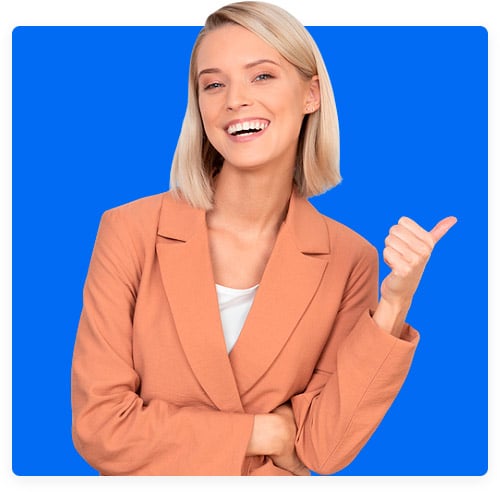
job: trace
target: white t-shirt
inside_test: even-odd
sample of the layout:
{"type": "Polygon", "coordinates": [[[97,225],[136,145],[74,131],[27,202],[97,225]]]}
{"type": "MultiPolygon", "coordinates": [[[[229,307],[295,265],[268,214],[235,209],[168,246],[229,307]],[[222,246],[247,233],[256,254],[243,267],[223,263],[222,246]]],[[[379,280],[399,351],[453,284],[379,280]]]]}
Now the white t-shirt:
{"type": "Polygon", "coordinates": [[[230,353],[240,334],[254,299],[259,284],[246,289],[236,289],[223,286],[216,284],[216,288],[223,331],[226,344],[227,352],[230,353]]]}

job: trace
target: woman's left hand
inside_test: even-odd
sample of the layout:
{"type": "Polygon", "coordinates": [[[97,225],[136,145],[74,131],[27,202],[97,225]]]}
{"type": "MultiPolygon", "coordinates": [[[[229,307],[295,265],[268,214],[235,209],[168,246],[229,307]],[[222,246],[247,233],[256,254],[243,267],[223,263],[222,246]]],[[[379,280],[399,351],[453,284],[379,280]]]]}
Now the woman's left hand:
{"type": "Polygon", "coordinates": [[[374,320],[383,328],[392,333],[397,335],[408,310],[425,268],[435,245],[458,220],[451,216],[440,221],[431,231],[427,231],[409,217],[402,217],[390,230],[385,242],[385,248],[383,252],[384,261],[391,268],[391,272],[383,281],[380,289],[381,297],[379,305],[373,316],[374,320]]]}
{"type": "Polygon", "coordinates": [[[381,286],[381,296],[390,303],[403,304],[410,302],[417,288],[426,265],[435,245],[458,220],[454,217],[448,217],[441,220],[429,233],[409,217],[402,217],[390,230],[385,242],[385,248],[383,254],[384,260],[392,271],[384,280],[381,286]]]}

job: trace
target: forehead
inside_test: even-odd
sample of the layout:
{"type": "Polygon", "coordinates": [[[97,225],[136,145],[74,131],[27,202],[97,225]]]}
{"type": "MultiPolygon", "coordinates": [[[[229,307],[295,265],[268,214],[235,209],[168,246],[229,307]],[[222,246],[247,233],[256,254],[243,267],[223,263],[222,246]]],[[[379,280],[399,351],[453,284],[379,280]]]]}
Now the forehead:
{"type": "Polygon", "coordinates": [[[237,25],[227,24],[206,34],[200,43],[197,55],[197,67],[199,71],[209,68],[218,68],[222,69],[226,66],[235,66],[248,64],[257,59],[269,59],[281,65],[287,63],[277,50],[257,35],[242,27],[237,25]]]}

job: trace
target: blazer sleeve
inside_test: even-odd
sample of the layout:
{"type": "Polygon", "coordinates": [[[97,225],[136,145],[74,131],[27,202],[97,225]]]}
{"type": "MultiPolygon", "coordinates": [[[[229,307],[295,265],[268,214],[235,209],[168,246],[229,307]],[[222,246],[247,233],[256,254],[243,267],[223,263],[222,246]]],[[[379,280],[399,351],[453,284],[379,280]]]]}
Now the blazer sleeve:
{"type": "Polygon", "coordinates": [[[253,416],[242,413],[228,413],[205,407],[180,407],[160,399],[144,402],[139,395],[141,381],[133,366],[132,333],[135,300],[140,280],[141,259],[117,209],[106,212],[102,217],[84,287],[83,307],[77,333],[72,364],[72,403],[73,419],[72,428],[74,445],[87,462],[102,474],[109,475],[240,475],[253,424],[253,416]]]}
{"type": "Polygon", "coordinates": [[[292,404],[297,424],[296,451],[303,463],[318,474],[332,474],[347,466],[356,456],[376,429],[397,395],[408,373],[419,337],[418,333],[406,324],[400,339],[380,329],[370,316],[378,302],[378,255],[374,246],[368,245],[351,273],[329,338],[305,392],[292,398],[292,404]]]}

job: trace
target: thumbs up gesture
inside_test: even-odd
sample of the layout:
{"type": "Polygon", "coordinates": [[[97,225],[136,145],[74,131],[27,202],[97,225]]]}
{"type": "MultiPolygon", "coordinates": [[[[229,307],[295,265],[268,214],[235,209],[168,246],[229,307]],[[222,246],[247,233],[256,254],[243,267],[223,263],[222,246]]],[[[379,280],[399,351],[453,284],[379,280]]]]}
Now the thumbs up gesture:
{"type": "Polygon", "coordinates": [[[383,252],[384,261],[392,270],[382,283],[380,291],[381,295],[380,303],[373,317],[380,326],[393,334],[397,335],[408,310],[425,268],[435,245],[449,230],[458,220],[451,216],[441,220],[431,231],[427,231],[409,217],[402,217],[390,230],[385,242],[385,248],[383,252]]]}

